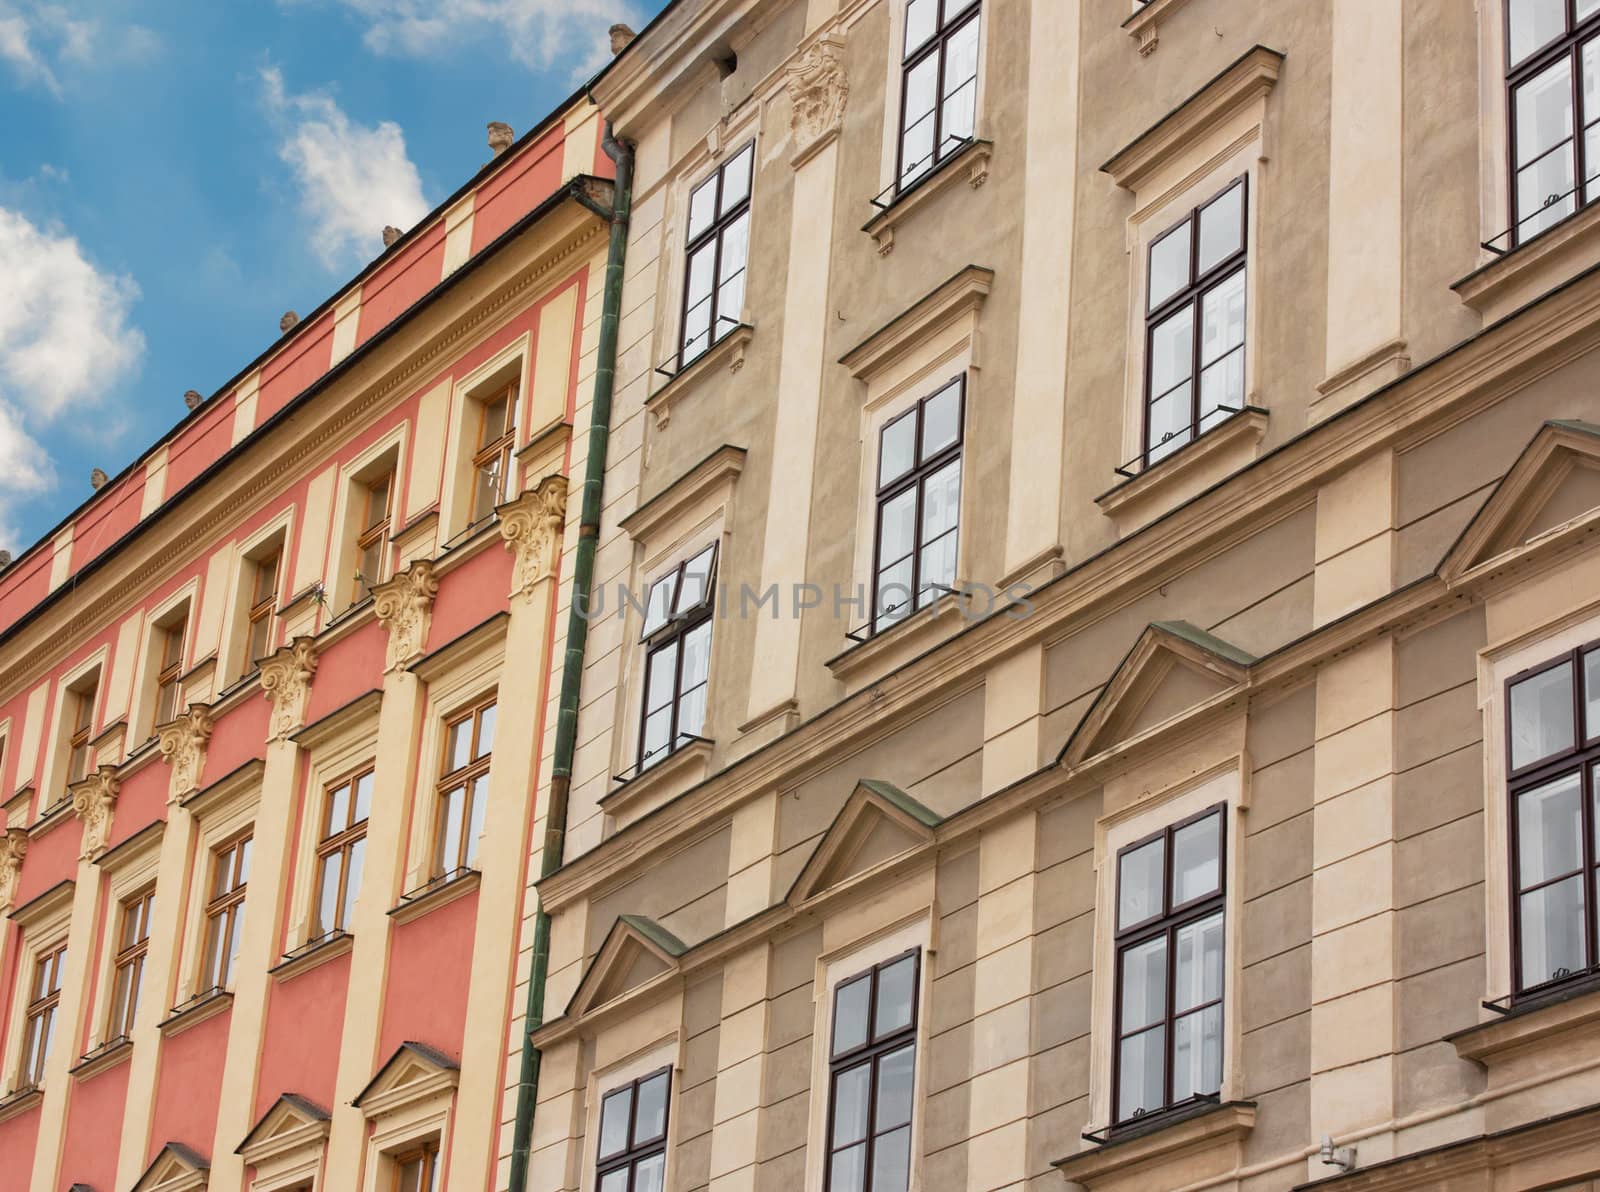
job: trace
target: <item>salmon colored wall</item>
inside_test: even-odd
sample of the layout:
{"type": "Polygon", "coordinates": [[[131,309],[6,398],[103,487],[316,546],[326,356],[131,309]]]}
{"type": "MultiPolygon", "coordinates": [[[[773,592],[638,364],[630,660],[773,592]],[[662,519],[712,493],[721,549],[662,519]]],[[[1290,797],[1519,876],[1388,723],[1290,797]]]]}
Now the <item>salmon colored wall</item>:
{"type": "Polygon", "coordinates": [[[331,366],[332,358],[331,348],[334,317],[331,309],[302,329],[298,329],[284,350],[263,365],[260,377],[255,420],[258,426],[295,396],[316,381],[331,366]]]}
{"type": "Polygon", "coordinates": [[[118,797],[108,847],[115,847],[156,821],[165,818],[170,776],[169,767],[159,762],[151,762],[123,781],[118,797]]]}
{"type": "Polygon", "coordinates": [[[440,591],[435,603],[428,639],[428,650],[436,649],[476,626],[505,607],[512,571],[510,552],[497,546],[483,550],[466,563],[445,575],[440,582],[440,591]]]}
{"type": "Polygon", "coordinates": [[[204,414],[184,430],[169,447],[163,499],[169,499],[219,458],[232,445],[231,434],[235,414],[233,397],[227,396],[209,403],[204,414]]]}
{"type": "Polygon", "coordinates": [[[443,270],[445,229],[441,220],[424,232],[399,256],[381,267],[363,284],[362,303],[358,324],[357,345],[363,344],[440,282],[443,270]]]}
{"type": "Polygon", "coordinates": [[[271,708],[265,695],[256,694],[246,698],[216,721],[208,746],[201,781],[204,786],[227,775],[245,763],[263,755],[271,708]]]}
{"type": "Polygon", "coordinates": [[[270,988],[252,1124],[284,1093],[296,1093],[328,1108],[333,1102],[351,958],[348,953],[291,979],[275,982],[270,988]]]}
{"type": "Polygon", "coordinates": [[[475,198],[471,250],[475,255],[535,207],[560,184],[562,169],[562,129],[558,126],[536,141],[481,186],[475,198]]]}
{"type": "Polygon", "coordinates": [[[20,906],[50,889],[62,881],[74,877],[81,843],[81,822],[68,810],[56,818],[46,830],[31,839],[15,897],[15,905],[20,906]]]}
{"type": "Polygon", "coordinates": [[[150,1163],[163,1146],[172,1141],[184,1143],[203,1155],[211,1153],[231,1012],[231,1008],[178,1034],[162,1039],[158,1079],[144,1163],[150,1163]]]}
{"type": "Polygon", "coordinates": [[[74,526],[72,553],[72,566],[75,571],[82,560],[91,559],[113,544],[138,523],[146,475],[140,470],[121,481],[112,490],[102,490],[100,499],[78,519],[74,526]]]}
{"type": "Polygon", "coordinates": [[[311,723],[381,685],[383,669],[386,658],[387,635],[382,626],[374,619],[337,643],[320,656],[316,676],[312,685],[306,720],[311,723]]]}
{"type": "Polygon", "coordinates": [[[0,628],[8,627],[16,622],[49,593],[49,579],[52,563],[52,554],[47,548],[25,558],[6,570],[0,589],[0,628]]]}
{"type": "Polygon", "coordinates": [[[35,1147],[41,1110],[36,1107],[0,1123],[0,1153],[8,1157],[8,1163],[14,1162],[18,1167],[30,1168],[35,1147]]]}
{"type": "MultiPolygon", "coordinates": [[[[124,1060],[113,1067],[76,1083],[72,1091],[63,1143],[61,1170],[63,1187],[69,1178],[97,1189],[113,1189],[117,1160],[117,1149],[110,1142],[107,1126],[123,1119],[130,1065],[124,1060]]],[[[0,1152],[5,1152],[5,1142],[0,1138],[0,1152]]]]}
{"type": "Polygon", "coordinates": [[[377,1061],[384,1062],[405,1040],[423,1042],[454,1057],[460,1056],[471,967],[478,894],[474,892],[394,930],[377,1061]]]}

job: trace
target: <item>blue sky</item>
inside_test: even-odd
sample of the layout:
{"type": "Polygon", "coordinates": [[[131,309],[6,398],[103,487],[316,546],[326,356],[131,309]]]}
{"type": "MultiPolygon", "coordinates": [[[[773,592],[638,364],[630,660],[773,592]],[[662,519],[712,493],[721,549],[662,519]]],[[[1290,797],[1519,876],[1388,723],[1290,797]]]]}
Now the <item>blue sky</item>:
{"type": "Polygon", "coordinates": [[[0,548],[20,551],[88,496],[93,467],[114,475],[184,414],[183,391],[211,393],[277,337],[278,318],[288,308],[307,313],[380,251],[384,223],[408,227],[486,161],[485,123],[504,119],[520,134],[567,96],[607,57],[606,28],[617,19],[642,27],[661,0],[0,0],[0,548]]]}

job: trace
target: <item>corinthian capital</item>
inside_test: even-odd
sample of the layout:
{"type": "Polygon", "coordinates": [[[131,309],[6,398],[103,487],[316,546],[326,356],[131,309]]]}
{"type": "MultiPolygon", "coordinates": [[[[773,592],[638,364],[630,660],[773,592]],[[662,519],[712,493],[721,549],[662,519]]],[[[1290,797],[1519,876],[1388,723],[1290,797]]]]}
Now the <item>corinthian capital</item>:
{"type": "Polygon", "coordinates": [[[158,749],[171,768],[168,802],[175,803],[199,788],[208,743],[213,727],[211,712],[207,705],[196,703],[172,721],[158,728],[158,749]]]}
{"type": "Polygon", "coordinates": [[[388,633],[386,670],[391,672],[402,668],[422,655],[426,642],[433,602],[439,588],[431,561],[419,558],[393,578],[372,588],[375,615],[388,633]]]}
{"type": "Polygon", "coordinates": [[[498,507],[500,533],[507,548],[514,553],[514,566],[511,596],[529,595],[540,580],[553,573],[560,549],[567,505],[568,480],[562,475],[551,475],[513,501],[498,507]]]}
{"type": "Polygon", "coordinates": [[[849,92],[849,80],[844,66],[843,39],[837,32],[830,31],[811,43],[788,68],[785,85],[791,104],[791,132],[794,149],[792,161],[797,169],[837,134],[842,124],[849,92]]]}
{"type": "Polygon", "coordinates": [[[6,910],[12,905],[19,882],[22,863],[28,849],[29,839],[26,830],[19,828],[8,828],[0,838],[0,911],[6,910]]]}
{"type": "Polygon", "coordinates": [[[309,636],[298,636],[260,663],[260,687],[273,705],[269,725],[269,740],[283,740],[303,725],[310,692],[311,680],[316,671],[318,656],[314,639],[309,636]]]}
{"type": "Polygon", "coordinates": [[[81,860],[93,860],[103,852],[108,844],[116,802],[120,789],[120,781],[114,766],[100,766],[96,771],[70,788],[73,813],[82,821],[81,860]]]}

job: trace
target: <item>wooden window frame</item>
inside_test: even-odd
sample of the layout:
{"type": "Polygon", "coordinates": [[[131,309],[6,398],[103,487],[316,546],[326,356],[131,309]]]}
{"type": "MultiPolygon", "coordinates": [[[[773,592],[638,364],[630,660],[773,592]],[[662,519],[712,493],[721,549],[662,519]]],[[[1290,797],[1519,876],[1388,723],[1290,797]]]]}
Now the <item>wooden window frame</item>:
{"type": "MultiPolygon", "coordinates": [[[[878,479],[872,507],[872,543],[870,597],[868,632],[873,636],[909,619],[923,606],[917,601],[921,590],[923,537],[924,484],[954,460],[962,461],[959,482],[964,486],[965,415],[967,400],[967,376],[965,371],[939,384],[905,411],[885,421],[879,428],[874,478],[881,478],[884,439],[890,429],[908,417],[915,419],[913,463],[908,470],[886,483],[878,479]],[[887,618],[880,611],[879,589],[882,566],[882,530],[884,506],[912,488],[916,493],[912,522],[910,609],[901,616],[887,618]],[[924,458],[922,452],[924,414],[928,403],[943,394],[952,383],[958,386],[955,441],[924,458]]],[[[955,535],[958,563],[959,559],[961,518],[959,496],[955,527],[945,533],[955,535]]]]}
{"type": "Polygon", "coordinates": [[[375,779],[375,763],[370,763],[324,785],[319,838],[315,853],[314,882],[311,901],[312,933],[306,942],[311,943],[348,931],[352,900],[359,895],[359,879],[354,892],[350,890],[351,859],[357,845],[366,840],[371,806],[366,817],[356,820],[356,791],[362,778],[375,779]],[[321,905],[324,876],[328,865],[336,858],[340,867],[340,872],[335,904],[334,923],[325,923],[322,918],[321,905]],[[331,823],[334,807],[334,793],[347,788],[346,821],[341,828],[331,823]]]}
{"type": "Polygon", "coordinates": [[[29,999],[25,1006],[18,1074],[18,1090],[38,1088],[43,1083],[45,1065],[48,1061],[61,997],[62,973],[67,953],[67,940],[61,940],[38,954],[34,959],[32,983],[29,988],[29,999]],[[34,991],[43,980],[48,969],[52,983],[44,993],[35,995],[34,991]],[[39,1029],[41,1041],[36,1051],[34,1044],[36,1022],[42,1024],[39,1029]]]}
{"type": "Polygon", "coordinates": [[[832,1192],[834,1160],[837,1152],[863,1145],[862,1192],[872,1192],[878,1138],[904,1127],[914,1134],[908,1142],[908,1189],[914,1182],[911,1177],[917,1160],[914,1132],[917,1102],[917,1079],[923,949],[918,945],[893,954],[837,982],[831,990],[828,1026],[828,1091],[826,1112],[823,1121],[823,1192],[832,1192]],[[883,1058],[908,1046],[912,1047],[911,1106],[909,1119],[880,1132],[877,1128],[878,1067],[883,1058]],[[881,971],[909,957],[913,960],[909,1022],[883,1036],[876,1035],[877,990],[881,971]],[[834,1144],[837,1087],[840,1077],[863,1066],[870,1067],[867,1085],[866,1135],[835,1148],[834,1144]],[[840,992],[864,979],[868,981],[865,1041],[842,1052],[836,1050],[840,992]]]}
{"type": "Polygon", "coordinates": [[[90,747],[93,731],[94,710],[98,695],[99,677],[97,671],[87,687],[70,688],[72,718],[67,744],[68,748],[65,786],[69,787],[88,776],[90,747]]]}
{"type": "Polygon", "coordinates": [[[246,623],[244,673],[249,674],[258,668],[259,659],[270,653],[272,642],[272,621],[278,602],[278,594],[281,583],[285,542],[280,539],[270,552],[262,557],[250,560],[253,568],[246,623]],[[261,627],[263,646],[259,657],[255,652],[254,644],[258,628],[261,627]],[[262,593],[262,579],[271,565],[271,579],[265,594],[262,593]]]}
{"type": "MultiPolygon", "coordinates": [[[[725,154],[722,164],[690,190],[685,216],[686,242],[684,252],[684,272],[675,371],[679,371],[708,352],[725,336],[739,326],[742,310],[731,317],[720,309],[721,274],[725,233],[750,211],[755,178],[754,138],[725,154]],[[704,346],[689,357],[688,322],[690,307],[691,265],[697,253],[713,242],[710,292],[703,301],[711,305],[704,346]],[[726,211],[722,210],[724,184],[730,167],[745,156],[749,149],[749,177],[744,196],[726,211]],[[695,195],[709,186],[713,188],[712,220],[699,234],[690,232],[695,195]]],[[[748,273],[749,257],[749,233],[747,224],[745,262],[740,271],[748,273]]]]}
{"type": "Polygon", "coordinates": [[[1525,215],[1518,210],[1517,194],[1518,164],[1516,91],[1563,58],[1568,58],[1572,132],[1568,138],[1555,144],[1525,165],[1530,166],[1570,145],[1573,165],[1574,190],[1568,195],[1573,201],[1572,211],[1560,218],[1564,220],[1600,198],[1600,172],[1590,176],[1587,165],[1586,133],[1600,125],[1600,111],[1590,120],[1583,108],[1582,63],[1584,46],[1600,36],[1600,8],[1580,20],[1577,15],[1577,0],[1562,0],[1564,32],[1530,52],[1519,62],[1511,61],[1512,6],[1519,0],[1503,0],[1505,85],[1506,107],[1508,210],[1510,214],[1509,243],[1514,248],[1549,229],[1540,227],[1525,238],[1520,231],[1522,223],[1535,218],[1552,204],[1525,215]],[[1595,191],[1593,197],[1584,197],[1587,189],[1595,191]]]}
{"type": "Polygon", "coordinates": [[[181,693],[179,680],[183,672],[183,661],[189,606],[185,603],[180,606],[176,619],[167,625],[157,627],[157,632],[161,634],[160,652],[156,659],[157,667],[153,725],[165,724],[177,716],[180,707],[181,693]],[[163,707],[170,702],[170,707],[163,707]]]}
{"type": "MultiPolygon", "coordinates": [[[[932,0],[936,8],[934,29],[922,43],[909,50],[904,44],[906,33],[902,26],[901,33],[900,90],[896,146],[894,192],[898,195],[909,191],[934,173],[942,163],[970,143],[971,138],[962,139],[948,148],[944,146],[943,110],[947,97],[944,87],[948,45],[968,23],[982,20],[983,0],[977,0],[965,7],[952,18],[947,17],[946,6],[963,0],[932,0]],[[906,113],[910,76],[917,67],[935,54],[939,60],[935,73],[934,104],[930,115],[934,123],[933,148],[925,168],[908,179],[904,159],[907,138],[906,113]]],[[[978,81],[982,73],[983,42],[980,28],[977,52],[977,67],[970,82],[973,89],[973,127],[976,135],[978,112],[978,81]]],[[[911,7],[908,0],[902,6],[903,11],[911,7]]]]}
{"type": "Polygon", "coordinates": [[[219,951],[238,929],[248,889],[248,853],[253,852],[253,829],[247,829],[211,848],[209,891],[216,891],[218,869],[228,857],[232,871],[229,888],[221,893],[208,893],[204,911],[204,920],[201,980],[206,982],[197,992],[197,998],[227,989],[233,976],[234,955],[219,956],[219,951]]]}
{"type": "Polygon", "coordinates": [[[153,908],[154,885],[144,887],[119,901],[118,949],[113,956],[113,970],[106,1037],[108,1042],[129,1037],[132,1031],[142,990],[144,968],[149,948],[150,920],[153,908]],[[143,933],[130,944],[121,944],[132,915],[141,915],[143,933]],[[124,997],[123,973],[130,972],[124,997]]]}
{"type": "MultiPolygon", "coordinates": [[[[717,570],[720,559],[720,541],[712,544],[702,596],[695,604],[686,608],[677,608],[677,602],[683,591],[689,565],[706,552],[704,546],[651,582],[650,592],[670,576],[674,577],[673,606],[663,624],[641,638],[646,647],[638,733],[637,769],[641,772],[670,756],[684,745],[700,738],[698,734],[683,734],[680,728],[684,698],[695,691],[709,688],[709,639],[707,643],[707,675],[704,682],[686,692],[683,687],[683,647],[690,635],[705,627],[708,634],[714,613],[717,570]],[[649,697],[655,661],[669,648],[675,648],[670,700],[669,733],[665,749],[646,755],[646,733],[650,710],[649,697]]],[[[648,616],[649,596],[647,592],[646,603],[648,616]]]]}
{"type": "Polygon", "coordinates": [[[1199,1093],[1176,1103],[1173,1098],[1175,1024],[1179,1018],[1194,1017],[1215,1005],[1223,1018],[1223,1041],[1218,1063],[1226,1063],[1227,970],[1228,804],[1222,801],[1170,823],[1118,849],[1114,857],[1111,913],[1114,937],[1113,1026],[1111,1041],[1112,1072],[1110,1114],[1113,1129],[1123,1129],[1181,1109],[1198,1100],[1211,1098],[1213,1094],[1199,1093]],[[1124,958],[1128,951],[1159,937],[1166,938],[1166,963],[1163,1018],[1129,1032],[1128,1038],[1161,1027],[1163,1034],[1163,1103],[1127,1118],[1120,1117],[1122,1021],[1124,958]],[[1224,933],[1222,973],[1217,998],[1185,1008],[1180,1014],[1174,1011],[1176,979],[1176,937],[1179,930],[1220,914],[1224,933]],[[1217,889],[1180,904],[1173,904],[1173,840],[1179,831],[1212,816],[1217,816],[1217,889]],[[1157,840],[1164,840],[1161,908],[1146,919],[1124,926],[1119,923],[1122,857],[1157,840]]]}
{"type": "Polygon", "coordinates": [[[503,388],[497,387],[481,395],[475,395],[478,432],[474,440],[477,445],[472,458],[472,477],[469,524],[476,525],[488,520],[493,514],[494,507],[506,501],[518,421],[518,403],[520,399],[520,381],[512,380],[503,388]],[[497,499],[488,510],[480,512],[477,507],[480,477],[493,466],[499,466],[497,499]],[[484,442],[489,411],[503,397],[506,403],[506,421],[494,441],[484,442]]]}
{"type": "Polygon", "coordinates": [[[388,578],[389,551],[387,542],[391,527],[397,468],[391,467],[376,477],[360,483],[360,496],[363,503],[363,514],[359,524],[366,527],[357,531],[355,542],[355,557],[357,565],[352,581],[351,604],[358,603],[370,597],[372,588],[388,578]],[[360,566],[368,551],[374,548],[378,548],[377,563],[373,575],[365,575],[360,566]],[[382,514],[377,517],[372,516],[376,485],[379,480],[383,481],[385,493],[382,514]]]}
{"type": "Polygon", "coordinates": [[[409,1163],[422,1161],[423,1167],[417,1186],[420,1192],[436,1192],[439,1186],[440,1173],[440,1147],[438,1139],[429,1139],[397,1154],[392,1157],[394,1176],[390,1186],[395,1192],[401,1192],[404,1186],[402,1182],[405,1168],[409,1163]]]}
{"type": "Polygon", "coordinates": [[[476,870],[473,839],[470,830],[472,820],[472,793],[477,780],[490,771],[493,755],[492,740],[489,750],[478,757],[485,711],[497,708],[497,690],[446,718],[440,740],[441,768],[449,765],[451,731],[457,725],[470,720],[472,733],[467,762],[453,770],[444,770],[436,785],[436,801],[432,855],[432,880],[438,881],[476,870]],[[447,837],[446,822],[450,807],[449,796],[457,790],[463,791],[461,825],[455,857],[447,859],[443,854],[447,837]]]}
{"type": "MultiPolygon", "coordinates": [[[[1243,280],[1245,299],[1244,340],[1209,364],[1215,366],[1237,351],[1248,361],[1249,341],[1249,234],[1251,197],[1248,174],[1242,174],[1230,180],[1149,241],[1144,254],[1145,283],[1144,344],[1140,448],[1138,459],[1141,470],[1146,470],[1225,423],[1237,410],[1212,418],[1209,426],[1202,426],[1201,395],[1204,302],[1208,295],[1240,276],[1243,280]],[[1157,329],[1179,314],[1186,306],[1191,309],[1190,398],[1189,419],[1184,428],[1189,436],[1185,442],[1151,460],[1152,453],[1167,443],[1151,443],[1153,405],[1184,382],[1158,394],[1152,394],[1154,337],[1157,329]],[[1201,214],[1236,188],[1240,190],[1240,230],[1238,250],[1200,273],[1199,264],[1201,214]],[[1164,240],[1186,228],[1189,232],[1188,283],[1154,307],[1150,306],[1149,297],[1155,250],[1164,240]]],[[[1241,395],[1241,411],[1246,396],[1241,395]]]]}
{"type": "Polygon", "coordinates": [[[619,1170],[626,1170],[627,1176],[623,1192],[634,1192],[638,1165],[660,1154],[662,1158],[662,1190],[666,1190],[666,1156],[672,1121],[672,1065],[654,1069],[609,1090],[601,1096],[599,1114],[596,1123],[596,1148],[594,1192],[600,1192],[607,1176],[619,1170]],[[666,1091],[663,1106],[662,1127],[659,1135],[641,1139],[635,1137],[640,1086],[662,1075],[666,1077],[666,1091]],[[602,1125],[605,1119],[605,1102],[626,1092],[630,1094],[626,1140],[622,1150],[602,1157],[598,1152],[603,1142],[602,1125]]]}

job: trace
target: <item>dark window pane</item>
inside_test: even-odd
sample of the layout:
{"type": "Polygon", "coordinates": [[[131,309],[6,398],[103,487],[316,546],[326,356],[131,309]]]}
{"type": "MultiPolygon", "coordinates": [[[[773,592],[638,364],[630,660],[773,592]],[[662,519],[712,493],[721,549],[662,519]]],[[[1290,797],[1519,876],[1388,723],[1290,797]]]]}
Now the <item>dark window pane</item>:
{"type": "Polygon", "coordinates": [[[329,794],[328,835],[334,835],[349,826],[349,806],[351,790],[350,784],[346,783],[332,789],[329,794]]]}
{"type": "Polygon", "coordinates": [[[369,771],[358,778],[355,784],[355,803],[351,822],[356,823],[367,820],[370,812],[371,795],[374,781],[374,773],[369,771]]]}
{"type": "Polygon", "coordinates": [[[916,956],[907,956],[882,968],[879,972],[876,1009],[874,1024],[875,1038],[880,1039],[911,1024],[915,995],[916,956]]]}
{"type": "Polygon", "coordinates": [[[1197,272],[1202,276],[1217,265],[1243,248],[1243,208],[1244,190],[1242,184],[1235,184],[1200,211],[1199,218],[1199,238],[1197,260],[1197,272]]]}
{"type": "Polygon", "coordinates": [[[659,1138],[664,1134],[669,1083],[669,1073],[661,1072],[643,1081],[638,1085],[636,1113],[632,1144],[636,1146],[659,1138]]]}
{"type": "Polygon", "coordinates": [[[905,1192],[908,1186],[910,1126],[906,1124],[876,1139],[874,1149],[872,1192],[905,1192]]]}
{"type": "Polygon", "coordinates": [[[832,1147],[838,1147],[864,1139],[867,1133],[872,1065],[869,1061],[839,1073],[834,1083],[832,1137],[832,1147]]]}
{"type": "Polygon", "coordinates": [[[1147,309],[1153,310],[1190,284],[1191,221],[1186,221],[1154,243],[1151,249],[1147,309]]]}
{"type": "Polygon", "coordinates": [[[839,986],[836,991],[833,1036],[833,1054],[837,1055],[861,1045],[867,1041],[869,1000],[871,989],[870,976],[862,976],[839,986]]]}
{"type": "Polygon", "coordinates": [[[1118,1121],[1125,1121],[1164,1105],[1164,1063],[1165,1027],[1159,1027],[1122,1040],[1119,1046],[1118,1068],[1119,1088],[1116,1115],[1118,1121]]]}
{"type": "Polygon", "coordinates": [[[1519,889],[1526,889],[1578,869],[1581,864],[1582,837],[1581,824],[1581,785],[1578,773],[1571,773],[1517,795],[1519,889]]]}
{"type": "Polygon", "coordinates": [[[1165,852],[1165,838],[1159,838],[1122,854],[1118,868],[1118,906],[1117,925],[1120,929],[1149,919],[1162,911],[1162,888],[1165,852]]]}
{"type": "Polygon", "coordinates": [[[1585,967],[1584,894],[1585,881],[1581,874],[1522,895],[1520,899],[1520,968],[1522,983],[1525,988],[1572,974],[1585,967]]]}
{"type": "Polygon", "coordinates": [[[1166,939],[1164,935],[1128,948],[1122,954],[1121,1024],[1122,1033],[1134,1031],[1159,1021],[1165,1014],[1166,1000],[1167,950],[1166,939]]]}
{"type": "Polygon", "coordinates": [[[1513,685],[1510,690],[1510,716],[1511,762],[1513,769],[1520,769],[1536,761],[1571,749],[1574,743],[1572,690],[1572,665],[1565,662],[1513,685]]]}
{"type": "Polygon", "coordinates": [[[449,773],[467,764],[470,759],[472,724],[471,718],[467,717],[450,725],[447,732],[446,756],[447,760],[445,772],[449,773]]]}
{"type": "Polygon", "coordinates": [[[484,757],[492,752],[493,738],[496,720],[496,705],[491,704],[482,709],[478,716],[479,724],[475,759],[484,757]]]}
{"type": "Polygon", "coordinates": [[[630,1086],[605,1097],[602,1104],[601,1133],[598,1153],[601,1158],[617,1154],[627,1149],[629,1118],[633,1095],[632,1087],[630,1086]]]}
{"type": "Polygon", "coordinates": [[[1173,904],[1180,905],[1217,891],[1220,887],[1221,816],[1218,812],[1182,827],[1173,833],[1173,904]]]}
{"type": "Polygon", "coordinates": [[[878,1086],[873,1128],[876,1133],[910,1122],[911,1117],[915,1055],[915,1045],[908,1045],[884,1056],[878,1063],[878,1086]]]}

